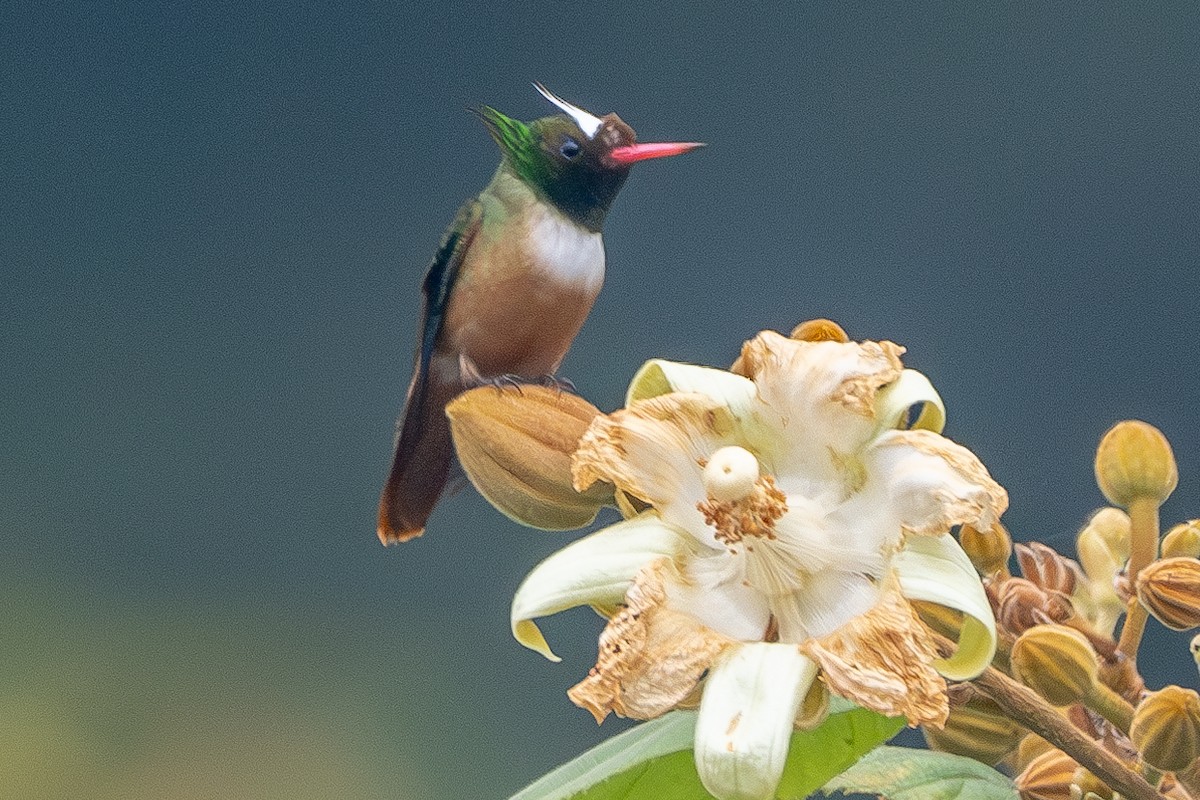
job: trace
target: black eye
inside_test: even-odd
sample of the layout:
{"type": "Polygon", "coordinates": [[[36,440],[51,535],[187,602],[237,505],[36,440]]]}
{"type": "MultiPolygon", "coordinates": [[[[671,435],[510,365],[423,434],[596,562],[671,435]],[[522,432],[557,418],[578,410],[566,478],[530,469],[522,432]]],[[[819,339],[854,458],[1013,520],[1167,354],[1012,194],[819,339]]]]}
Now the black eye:
{"type": "Polygon", "coordinates": [[[560,146],[560,154],[566,159],[571,160],[577,157],[581,150],[580,146],[577,141],[568,136],[560,146]]]}

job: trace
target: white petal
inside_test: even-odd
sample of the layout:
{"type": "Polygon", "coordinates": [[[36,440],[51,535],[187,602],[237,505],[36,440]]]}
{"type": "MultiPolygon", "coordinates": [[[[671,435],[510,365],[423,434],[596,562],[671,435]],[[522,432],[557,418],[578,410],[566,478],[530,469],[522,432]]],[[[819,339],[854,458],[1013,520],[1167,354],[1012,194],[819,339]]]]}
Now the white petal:
{"type": "Polygon", "coordinates": [[[732,639],[743,641],[761,641],[769,625],[770,610],[766,599],[760,592],[748,585],[743,576],[742,564],[730,558],[724,550],[694,556],[688,561],[682,575],[683,581],[667,581],[668,605],[690,615],[702,624],[732,639]]]}
{"type": "Polygon", "coordinates": [[[674,392],[695,393],[705,394],[736,412],[738,408],[748,409],[756,395],[755,384],[748,379],[723,370],[660,359],[655,359],[645,363],[634,376],[627,391],[626,407],[636,401],[674,392]]]}
{"type": "Polygon", "coordinates": [[[889,342],[846,343],[830,341],[795,341],[767,330],[745,345],[741,363],[756,385],[763,407],[778,415],[771,424],[786,442],[778,449],[785,454],[774,466],[776,474],[805,476],[815,480],[827,480],[838,473],[842,461],[868,443],[877,431],[876,400],[878,390],[898,379],[902,370],[899,355],[904,349],[889,342]]]}
{"type": "Polygon", "coordinates": [[[802,589],[789,595],[771,598],[771,608],[778,621],[780,642],[799,642],[809,637],[819,637],[827,635],[868,610],[879,601],[879,589],[867,576],[859,573],[828,570],[808,576],[802,589]]]}
{"type": "Polygon", "coordinates": [[[878,392],[876,400],[876,414],[881,428],[907,427],[911,429],[922,429],[941,433],[945,425],[946,411],[943,401],[927,377],[922,373],[905,368],[898,379],[878,392]],[[917,418],[909,427],[902,425],[909,409],[918,405],[922,406],[917,418]]]}
{"type": "Polygon", "coordinates": [[[671,393],[639,401],[627,408],[595,418],[581,440],[573,458],[573,472],[576,488],[582,490],[598,480],[607,480],[619,488],[652,504],[666,521],[688,531],[700,541],[711,547],[720,547],[697,505],[707,499],[702,478],[702,466],[713,452],[727,445],[737,444],[737,422],[723,405],[702,393],[671,393]]]}
{"type": "Polygon", "coordinates": [[[898,519],[905,529],[919,534],[938,535],[949,531],[953,525],[968,523],[980,529],[989,529],[1007,507],[1007,494],[990,476],[978,458],[967,449],[928,430],[892,431],[881,434],[861,456],[867,480],[862,493],[877,496],[898,519]]]}
{"type": "Polygon", "coordinates": [[[869,476],[864,485],[827,515],[825,524],[831,540],[837,543],[836,562],[841,569],[857,563],[862,564],[862,571],[879,578],[882,573],[883,553],[892,551],[901,541],[904,533],[897,507],[889,496],[887,483],[883,480],[869,476]]]}
{"type": "Polygon", "coordinates": [[[899,578],[902,594],[909,599],[927,601],[961,611],[965,614],[957,651],[949,658],[935,662],[935,666],[941,674],[953,680],[967,680],[979,674],[991,661],[996,649],[996,632],[993,614],[979,577],[968,557],[950,534],[940,536],[909,536],[905,545],[893,558],[892,564],[899,578]]]}
{"type": "Polygon", "coordinates": [[[694,540],[686,533],[666,524],[652,511],[618,523],[576,541],[545,559],[529,573],[515,594],[511,610],[511,624],[514,637],[522,644],[541,653],[551,660],[558,661],[532,619],[582,605],[606,606],[621,603],[635,575],[646,564],[663,557],[677,558],[691,550],[694,540]]]}
{"type": "Polygon", "coordinates": [[[765,800],[774,796],[787,756],[794,720],[804,698],[816,675],[817,666],[793,645],[757,643],[734,648],[711,670],[706,682],[696,726],[694,752],[697,769],[705,788],[719,800],[765,800]]]}
{"type": "Polygon", "coordinates": [[[704,395],[725,408],[736,424],[736,429],[731,435],[731,439],[773,464],[780,444],[776,414],[765,407],[758,399],[758,391],[753,381],[728,371],[660,359],[655,359],[645,363],[631,381],[626,395],[626,408],[637,401],[672,393],[695,393],[704,395]]]}

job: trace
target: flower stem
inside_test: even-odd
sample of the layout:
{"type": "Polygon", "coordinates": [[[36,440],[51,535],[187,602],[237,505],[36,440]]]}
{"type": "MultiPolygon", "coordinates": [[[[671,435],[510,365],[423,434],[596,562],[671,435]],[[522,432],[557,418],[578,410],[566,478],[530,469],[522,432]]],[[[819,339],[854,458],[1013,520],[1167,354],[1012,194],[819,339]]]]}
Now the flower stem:
{"type": "MultiPolygon", "coordinates": [[[[1128,508],[1131,524],[1130,557],[1127,571],[1130,587],[1136,590],[1138,573],[1157,558],[1159,545],[1159,508],[1157,499],[1142,497],[1131,502],[1128,508]]],[[[1147,617],[1147,613],[1134,594],[1127,607],[1126,620],[1121,632],[1119,647],[1129,658],[1136,659],[1147,617]]]]}
{"type": "Polygon", "coordinates": [[[1127,735],[1129,731],[1135,707],[1110,688],[1097,680],[1084,700],[1085,705],[1103,717],[1127,735]]]}
{"type": "Polygon", "coordinates": [[[1139,774],[1129,769],[1122,762],[1075,727],[1037,694],[989,666],[973,683],[1004,710],[1008,715],[1064,752],[1099,778],[1109,787],[1128,800],[1165,800],[1163,796],[1139,774]]]}
{"type": "Polygon", "coordinates": [[[1145,628],[1148,615],[1146,610],[1141,604],[1137,597],[1133,595],[1128,602],[1125,622],[1122,628],[1119,644],[1119,649],[1128,657],[1135,660],[1145,628]]]}

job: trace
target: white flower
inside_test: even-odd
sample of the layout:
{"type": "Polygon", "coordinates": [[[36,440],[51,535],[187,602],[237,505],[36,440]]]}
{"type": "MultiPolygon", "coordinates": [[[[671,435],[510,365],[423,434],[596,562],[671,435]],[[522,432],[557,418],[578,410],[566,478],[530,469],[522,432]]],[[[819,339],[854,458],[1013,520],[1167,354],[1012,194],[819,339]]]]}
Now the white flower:
{"type": "Polygon", "coordinates": [[[948,711],[944,679],[971,678],[990,662],[995,646],[994,620],[977,574],[948,531],[965,522],[985,530],[1005,509],[1008,497],[973,454],[939,435],[945,410],[927,378],[900,365],[901,347],[888,342],[796,341],[767,331],[747,343],[734,373],[661,361],[650,362],[634,377],[625,409],[594,419],[573,459],[578,490],[604,479],[651,509],[577,541],[547,559],[530,573],[514,598],[511,623],[517,640],[554,658],[532,619],[571,607],[589,604],[609,617],[595,668],[569,695],[601,720],[611,711],[636,718],[652,718],[682,704],[700,704],[695,745],[696,766],[707,789],[720,799],[773,797],[794,725],[819,722],[826,687],[866,707],[916,723],[942,724],[948,711]],[[938,659],[931,636],[917,620],[906,599],[928,600],[965,612],[958,650],[950,659],[938,659]],[[924,407],[911,429],[900,429],[913,406],[924,407]]]}

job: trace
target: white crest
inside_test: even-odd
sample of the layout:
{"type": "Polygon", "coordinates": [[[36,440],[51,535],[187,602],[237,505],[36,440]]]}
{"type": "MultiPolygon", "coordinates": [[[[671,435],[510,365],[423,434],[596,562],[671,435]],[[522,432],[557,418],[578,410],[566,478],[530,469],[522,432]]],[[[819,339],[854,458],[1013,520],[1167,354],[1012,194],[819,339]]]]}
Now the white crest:
{"type": "Polygon", "coordinates": [[[539,93],[573,119],[588,139],[592,140],[603,124],[601,119],[582,109],[564,100],[551,92],[544,86],[538,82],[532,83],[539,93]]]}

